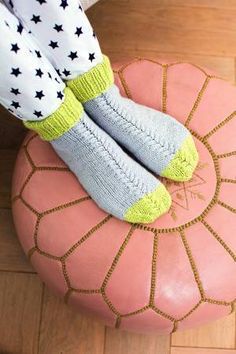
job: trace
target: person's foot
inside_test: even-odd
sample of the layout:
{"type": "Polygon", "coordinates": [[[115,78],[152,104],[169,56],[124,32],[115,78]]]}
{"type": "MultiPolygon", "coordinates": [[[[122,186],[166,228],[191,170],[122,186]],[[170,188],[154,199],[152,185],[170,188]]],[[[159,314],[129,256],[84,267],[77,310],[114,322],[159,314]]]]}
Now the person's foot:
{"type": "Polygon", "coordinates": [[[68,82],[76,96],[83,104],[86,111],[93,120],[118,142],[128,150],[140,161],[152,171],[161,176],[178,181],[185,181],[190,180],[198,162],[198,154],[192,136],[185,126],[184,126],[175,119],[168,115],[150,108],[140,105],[129,99],[121,96],[118,87],[113,84],[113,76],[108,59],[105,57],[104,61],[85,74],[75,79],[68,82]]]}
{"type": "Polygon", "coordinates": [[[38,131],[43,139],[50,141],[53,147],[58,154],[74,173],[85,189],[95,202],[104,210],[120,219],[133,223],[150,223],[170,209],[171,198],[164,185],[150,173],[127,155],[117,144],[117,143],[92,121],[83,110],[81,105],[76,99],[68,87],[65,91],[65,101],[57,111],[51,116],[40,122],[27,122],[26,125],[30,128],[38,131]]]}

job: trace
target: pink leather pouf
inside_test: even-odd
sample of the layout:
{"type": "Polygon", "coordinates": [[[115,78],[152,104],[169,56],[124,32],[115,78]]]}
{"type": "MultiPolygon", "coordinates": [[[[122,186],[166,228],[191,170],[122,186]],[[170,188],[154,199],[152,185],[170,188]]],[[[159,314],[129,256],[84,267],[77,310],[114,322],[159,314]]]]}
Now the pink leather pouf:
{"type": "Polygon", "coordinates": [[[217,319],[231,313],[236,295],[236,136],[236,88],[208,71],[188,63],[171,63],[137,59],[133,61],[114,66],[115,77],[123,95],[127,95],[136,101],[173,115],[190,129],[195,139],[200,156],[200,162],[191,181],[187,183],[179,183],[163,180],[172,195],[173,203],[169,212],[151,225],[134,225],[118,220],[99,209],[82,188],[74,176],[57,156],[49,144],[42,141],[33,133],[28,134],[19,152],[15,168],[12,193],[14,221],[21,244],[39,275],[49,288],[84,313],[96,315],[109,326],[140,332],[169,333],[178,329],[185,329],[217,319]]]}

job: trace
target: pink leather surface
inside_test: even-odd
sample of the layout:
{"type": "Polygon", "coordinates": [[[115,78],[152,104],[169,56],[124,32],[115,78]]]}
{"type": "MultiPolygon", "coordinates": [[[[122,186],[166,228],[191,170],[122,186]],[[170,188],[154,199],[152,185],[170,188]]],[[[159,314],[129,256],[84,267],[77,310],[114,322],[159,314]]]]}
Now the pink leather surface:
{"type": "Polygon", "coordinates": [[[123,95],[127,95],[136,101],[167,112],[178,118],[192,130],[200,156],[200,161],[191,181],[184,183],[177,183],[162,179],[172,196],[173,203],[169,212],[148,227],[134,226],[109,216],[101,210],[89,198],[76,179],[54,152],[48,143],[42,141],[32,133],[28,134],[20,150],[15,167],[12,190],[14,219],[20,242],[42,280],[55,292],[80,311],[97,316],[109,326],[140,332],[169,333],[174,330],[189,328],[221,317],[229,313],[236,295],[236,255],[236,141],[235,137],[236,123],[234,112],[236,105],[236,87],[214,76],[211,72],[188,63],[157,62],[146,60],[135,60],[128,63],[114,64],[115,77],[123,95]]]}
{"type": "Polygon", "coordinates": [[[158,245],[158,253],[159,253],[156,265],[156,282],[155,303],[161,311],[172,314],[173,312],[176,317],[180,318],[190,311],[201,298],[197,284],[194,278],[194,276],[188,257],[184,248],[183,249],[182,241],[177,232],[166,234],[162,233],[159,238],[158,245]],[[170,250],[172,251],[167,253],[166,250],[170,250]],[[178,296],[175,295],[177,291],[178,296]]]}

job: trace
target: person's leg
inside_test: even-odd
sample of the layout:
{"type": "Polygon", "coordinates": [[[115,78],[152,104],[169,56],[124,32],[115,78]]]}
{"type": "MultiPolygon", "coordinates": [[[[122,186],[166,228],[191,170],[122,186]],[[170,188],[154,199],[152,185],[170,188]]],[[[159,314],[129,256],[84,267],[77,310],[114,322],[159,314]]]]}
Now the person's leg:
{"type": "Polygon", "coordinates": [[[187,129],[173,118],[161,112],[139,105],[128,99],[121,97],[119,90],[114,84],[113,74],[108,58],[103,57],[97,40],[90,24],[78,0],[11,0],[13,10],[24,23],[42,48],[44,52],[55,67],[62,79],[67,81],[67,83],[93,120],[130,151],[145,165],[151,170],[160,175],[179,181],[184,181],[190,179],[198,161],[198,154],[191,135],[187,129]]]}
{"type": "Polygon", "coordinates": [[[63,89],[65,89],[65,85],[58,75],[53,67],[47,59],[38,48],[33,46],[31,38],[27,33],[17,18],[10,13],[4,5],[0,3],[0,27],[1,35],[0,48],[1,52],[0,61],[0,103],[6,107],[9,111],[22,120],[39,120],[52,114],[61,104],[64,99],[63,89]]]}
{"type": "Polygon", "coordinates": [[[125,154],[119,146],[87,116],[82,107],[70,89],[66,88],[54,69],[38,47],[34,45],[27,32],[17,18],[13,15],[0,3],[0,30],[2,38],[0,42],[0,103],[18,118],[22,120],[27,127],[38,132],[43,139],[49,141],[55,150],[74,173],[90,195],[101,208],[121,219],[136,223],[141,222],[145,223],[154,221],[157,217],[168,210],[170,206],[170,196],[164,186],[151,174],[125,154]]]}
{"type": "Polygon", "coordinates": [[[103,58],[97,38],[78,0],[5,0],[12,12],[18,17],[26,29],[30,32],[35,42],[42,50],[44,54],[56,69],[63,80],[68,80],[73,79],[82,74],[88,71],[103,61],[103,58]]]}

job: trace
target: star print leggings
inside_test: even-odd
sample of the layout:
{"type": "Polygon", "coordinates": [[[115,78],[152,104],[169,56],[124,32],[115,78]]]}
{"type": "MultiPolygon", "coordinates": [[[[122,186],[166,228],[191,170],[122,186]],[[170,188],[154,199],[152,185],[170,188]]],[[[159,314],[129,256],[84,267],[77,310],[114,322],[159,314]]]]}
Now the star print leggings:
{"type": "Polygon", "coordinates": [[[54,112],[61,104],[64,98],[63,91],[65,87],[64,81],[78,76],[86,72],[103,60],[99,44],[95,34],[78,0],[6,0],[6,6],[0,3],[0,31],[1,35],[0,48],[0,103],[19,119],[26,120],[42,120],[54,112]]]}

